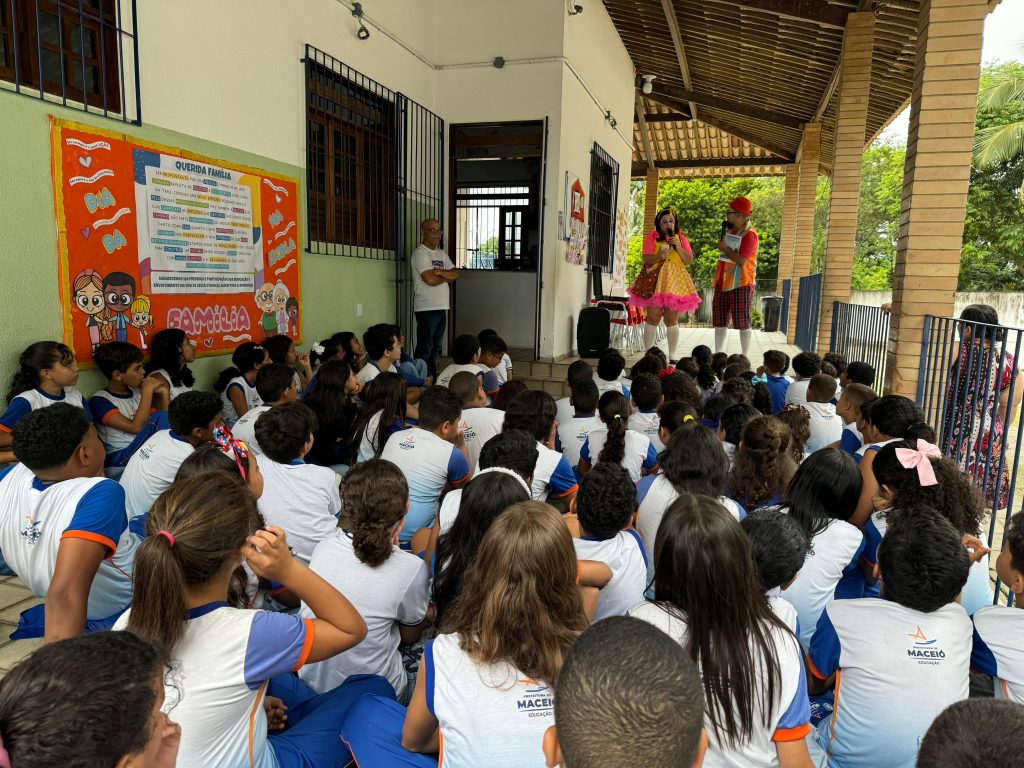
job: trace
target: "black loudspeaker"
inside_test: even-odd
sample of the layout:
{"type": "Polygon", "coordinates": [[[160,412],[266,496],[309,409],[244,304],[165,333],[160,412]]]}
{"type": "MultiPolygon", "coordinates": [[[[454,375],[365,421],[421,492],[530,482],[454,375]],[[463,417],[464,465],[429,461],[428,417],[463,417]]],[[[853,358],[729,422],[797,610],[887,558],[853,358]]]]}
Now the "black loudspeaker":
{"type": "Polygon", "coordinates": [[[588,307],[580,310],[577,323],[577,349],[580,357],[596,358],[610,346],[611,316],[609,310],[603,307],[588,307]]]}

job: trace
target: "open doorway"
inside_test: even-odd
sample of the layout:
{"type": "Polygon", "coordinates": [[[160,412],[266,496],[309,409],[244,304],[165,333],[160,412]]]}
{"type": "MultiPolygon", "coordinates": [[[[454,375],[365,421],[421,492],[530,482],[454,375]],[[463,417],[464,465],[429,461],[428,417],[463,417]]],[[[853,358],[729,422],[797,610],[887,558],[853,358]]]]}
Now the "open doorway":
{"type": "Polygon", "coordinates": [[[455,286],[453,321],[454,334],[476,334],[485,328],[495,328],[507,343],[513,359],[534,359],[538,353],[539,295],[542,236],[545,121],[451,125],[450,134],[449,252],[461,275],[455,286]]]}

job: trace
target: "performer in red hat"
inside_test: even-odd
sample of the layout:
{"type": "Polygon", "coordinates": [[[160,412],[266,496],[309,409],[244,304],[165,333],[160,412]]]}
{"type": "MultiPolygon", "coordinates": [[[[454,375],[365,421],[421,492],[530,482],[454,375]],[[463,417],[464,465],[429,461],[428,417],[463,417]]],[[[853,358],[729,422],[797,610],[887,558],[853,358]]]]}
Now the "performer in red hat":
{"type": "Polygon", "coordinates": [[[750,222],[752,211],[751,201],[745,197],[738,197],[729,203],[725,233],[717,246],[720,253],[714,280],[714,293],[712,305],[713,323],[715,330],[715,352],[724,351],[730,319],[733,326],[739,330],[742,354],[748,355],[751,337],[751,314],[759,239],[750,222]]]}

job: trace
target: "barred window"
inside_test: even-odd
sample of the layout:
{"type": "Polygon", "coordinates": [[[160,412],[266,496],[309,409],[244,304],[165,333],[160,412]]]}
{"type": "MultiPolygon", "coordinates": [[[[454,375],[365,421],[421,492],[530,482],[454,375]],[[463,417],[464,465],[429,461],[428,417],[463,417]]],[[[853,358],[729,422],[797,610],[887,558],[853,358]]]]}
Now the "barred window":
{"type": "Polygon", "coordinates": [[[595,143],[591,153],[591,167],[589,205],[589,221],[587,251],[588,266],[601,268],[606,272],[612,272],[614,256],[615,215],[617,200],[619,165],[599,144],[595,143]]]}

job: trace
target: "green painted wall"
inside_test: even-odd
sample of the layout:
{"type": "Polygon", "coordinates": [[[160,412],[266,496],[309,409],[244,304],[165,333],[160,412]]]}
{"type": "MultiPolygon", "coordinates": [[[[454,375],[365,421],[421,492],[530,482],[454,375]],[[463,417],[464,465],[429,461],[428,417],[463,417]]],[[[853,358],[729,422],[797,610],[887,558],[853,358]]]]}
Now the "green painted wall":
{"type": "MultiPolygon", "coordinates": [[[[0,272],[3,276],[3,298],[0,302],[0,398],[5,394],[21,351],[33,341],[61,338],[56,231],[50,163],[49,114],[198,153],[300,179],[303,204],[305,200],[304,169],[230,147],[148,125],[136,127],[0,90],[0,272]]],[[[336,331],[351,330],[361,333],[369,324],[394,320],[394,262],[305,253],[301,255],[304,338],[301,350],[336,331]],[[356,318],[356,302],[363,304],[364,317],[356,318]]],[[[199,386],[209,388],[218,371],[229,363],[224,355],[199,359],[193,366],[199,386]]],[[[86,396],[105,383],[97,370],[83,371],[78,387],[86,396]]],[[[301,243],[306,243],[303,205],[301,243]]],[[[245,115],[241,115],[239,130],[244,130],[245,115]]]]}

